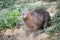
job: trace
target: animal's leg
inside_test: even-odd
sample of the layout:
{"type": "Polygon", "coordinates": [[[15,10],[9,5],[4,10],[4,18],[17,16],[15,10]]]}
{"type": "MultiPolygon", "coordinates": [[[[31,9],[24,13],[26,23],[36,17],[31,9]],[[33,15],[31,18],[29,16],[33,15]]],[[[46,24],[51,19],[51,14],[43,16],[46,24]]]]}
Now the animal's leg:
{"type": "Polygon", "coordinates": [[[36,40],[36,38],[38,35],[37,31],[38,33],[38,27],[35,25],[34,24],[33,33],[34,31],[33,36],[33,40],[36,40]]]}
{"type": "Polygon", "coordinates": [[[44,25],[44,32],[46,30],[48,26],[48,22],[45,22],[44,25]]]}
{"type": "Polygon", "coordinates": [[[37,31],[34,31],[33,37],[34,39],[37,35],[38,37],[38,35],[37,31]]]}
{"type": "Polygon", "coordinates": [[[38,34],[37,31],[38,33],[38,28],[35,24],[34,27],[33,31],[34,31],[33,37],[35,38],[38,34]]]}
{"type": "Polygon", "coordinates": [[[30,32],[30,30],[28,28],[25,33],[26,36],[29,36],[30,32]]]}
{"type": "Polygon", "coordinates": [[[47,15],[45,18],[44,26],[44,30],[46,30],[49,24],[49,19],[47,15]]]}
{"type": "Polygon", "coordinates": [[[34,31],[33,36],[33,40],[36,40],[37,36],[38,36],[37,31],[34,31]]]}
{"type": "Polygon", "coordinates": [[[43,27],[44,23],[43,22],[40,28],[39,29],[40,34],[41,33],[45,32],[44,29],[44,25],[43,27]]]}
{"type": "Polygon", "coordinates": [[[30,30],[31,29],[26,29],[25,34],[25,40],[29,40],[30,30]]]}
{"type": "Polygon", "coordinates": [[[40,32],[39,30],[40,34],[45,32],[45,30],[41,29],[40,28],[40,32]]]}

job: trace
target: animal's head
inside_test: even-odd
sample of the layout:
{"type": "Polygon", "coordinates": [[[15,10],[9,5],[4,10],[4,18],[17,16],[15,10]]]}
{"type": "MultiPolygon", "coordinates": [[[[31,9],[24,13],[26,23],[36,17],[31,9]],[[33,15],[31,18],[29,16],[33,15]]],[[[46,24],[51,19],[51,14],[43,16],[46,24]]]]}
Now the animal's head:
{"type": "Polygon", "coordinates": [[[21,18],[24,19],[26,19],[28,14],[29,14],[30,11],[28,9],[24,9],[21,14],[21,18]]]}

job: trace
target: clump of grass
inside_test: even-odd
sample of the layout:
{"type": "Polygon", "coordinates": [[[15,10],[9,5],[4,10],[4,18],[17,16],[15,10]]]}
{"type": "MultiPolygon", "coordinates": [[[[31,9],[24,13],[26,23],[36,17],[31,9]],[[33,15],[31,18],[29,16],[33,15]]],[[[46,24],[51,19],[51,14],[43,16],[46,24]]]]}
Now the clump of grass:
{"type": "Polygon", "coordinates": [[[60,1],[58,2],[57,3],[57,9],[60,9],[60,1]]]}
{"type": "Polygon", "coordinates": [[[16,26],[16,25],[19,21],[19,11],[15,9],[13,10],[5,10],[4,12],[0,13],[0,29],[8,28],[12,28],[16,26]]]}

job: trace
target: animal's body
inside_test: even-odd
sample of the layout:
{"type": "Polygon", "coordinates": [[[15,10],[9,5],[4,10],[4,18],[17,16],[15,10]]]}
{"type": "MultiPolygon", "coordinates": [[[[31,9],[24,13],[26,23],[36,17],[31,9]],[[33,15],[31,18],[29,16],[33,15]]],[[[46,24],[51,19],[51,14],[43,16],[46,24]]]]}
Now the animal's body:
{"type": "Polygon", "coordinates": [[[24,22],[27,27],[28,29],[29,27],[29,31],[30,30],[36,31],[41,29],[43,30],[45,28],[46,28],[50,26],[49,22],[50,20],[50,16],[48,12],[44,9],[35,9],[35,10],[27,13],[25,17],[24,19],[23,17],[23,20],[24,22]]]}

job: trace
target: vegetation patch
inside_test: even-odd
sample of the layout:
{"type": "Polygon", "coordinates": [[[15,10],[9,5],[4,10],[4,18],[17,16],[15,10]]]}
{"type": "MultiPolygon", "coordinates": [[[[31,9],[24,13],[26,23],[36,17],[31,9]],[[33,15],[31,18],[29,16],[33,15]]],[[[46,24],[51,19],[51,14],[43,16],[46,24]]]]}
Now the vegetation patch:
{"type": "Polygon", "coordinates": [[[8,28],[12,28],[16,26],[16,25],[19,21],[19,11],[15,9],[13,10],[6,10],[2,13],[0,13],[0,29],[8,28]]]}
{"type": "Polygon", "coordinates": [[[17,0],[0,0],[0,9],[4,8],[8,8],[14,5],[16,1],[17,0]]]}
{"type": "Polygon", "coordinates": [[[51,22],[51,27],[46,30],[46,33],[50,36],[48,37],[52,38],[54,37],[55,40],[60,40],[60,10],[59,8],[58,10],[59,6],[59,1],[57,5],[57,10],[55,14],[54,16],[53,14],[53,16],[50,22],[51,22]],[[59,34],[57,34],[58,32],[59,34]]]}

